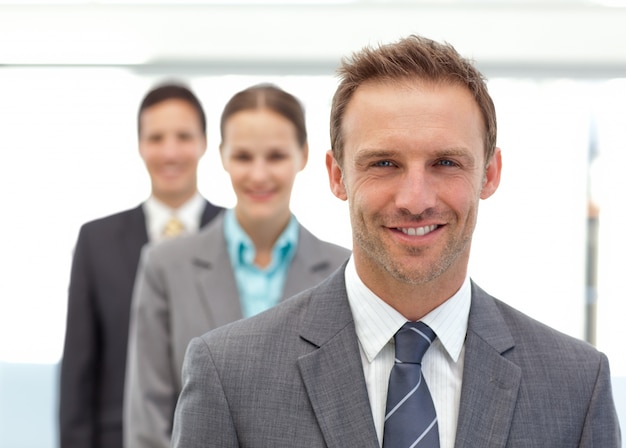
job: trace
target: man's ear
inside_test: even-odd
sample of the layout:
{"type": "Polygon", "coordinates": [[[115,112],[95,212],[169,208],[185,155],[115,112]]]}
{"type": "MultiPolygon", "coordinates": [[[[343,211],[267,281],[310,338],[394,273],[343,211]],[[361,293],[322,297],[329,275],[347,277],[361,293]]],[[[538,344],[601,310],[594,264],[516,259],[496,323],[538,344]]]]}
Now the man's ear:
{"type": "Polygon", "coordinates": [[[486,168],[484,181],[480,197],[482,199],[487,199],[496,191],[499,185],[500,181],[502,165],[501,150],[497,146],[486,168]]]}
{"type": "Polygon", "coordinates": [[[301,172],[306,166],[308,161],[309,152],[309,148],[308,143],[305,143],[301,150],[302,150],[302,161],[300,169],[301,172]]]}
{"type": "Polygon", "coordinates": [[[328,171],[329,179],[330,186],[331,190],[336,197],[342,200],[347,200],[347,193],[343,181],[343,173],[341,168],[334,157],[332,152],[330,149],[326,154],[326,166],[328,171]]]}
{"type": "Polygon", "coordinates": [[[208,143],[207,142],[206,136],[203,136],[203,144],[201,153],[200,158],[203,157],[206,152],[208,143]]]}

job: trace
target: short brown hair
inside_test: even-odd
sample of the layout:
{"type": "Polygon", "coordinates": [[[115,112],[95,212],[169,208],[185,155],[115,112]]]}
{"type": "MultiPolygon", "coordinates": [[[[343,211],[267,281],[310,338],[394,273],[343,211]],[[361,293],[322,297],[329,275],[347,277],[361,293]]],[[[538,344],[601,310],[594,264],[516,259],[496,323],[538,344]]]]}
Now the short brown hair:
{"type": "Polygon", "coordinates": [[[299,144],[302,148],[307,142],[307,134],[304,108],[301,103],[296,97],[272,84],[266,83],[262,83],[248,88],[235,94],[228,102],[225,106],[221,116],[220,125],[220,130],[222,141],[224,137],[226,123],[229,118],[236,113],[241,111],[255,109],[268,109],[279,114],[289,120],[294,126],[296,130],[296,137],[299,144]]]}
{"type": "Polygon", "coordinates": [[[141,134],[141,117],[143,112],[147,109],[155,105],[165,101],[175,99],[185,101],[196,111],[202,134],[206,137],[206,117],[201,103],[194,93],[182,82],[173,81],[163,83],[156,86],[145,95],[140,105],[138,113],[138,133],[141,134]]]}
{"type": "Polygon", "coordinates": [[[390,44],[380,45],[376,48],[366,47],[349,58],[344,58],[337,72],[340,82],[332,101],[330,124],[330,133],[332,152],[339,165],[343,164],[343,145],[342,124],[346,108],[357,88],[367,81],[402,81],[414,78],[427,81],[444,82],[465,86],[472,94],[481,112],[485,127],[484,145],[485,149],[485,164],[489,161],[495,150],[497,130],[495,107],[486,87],[485,78],[473,65],[470,61],[460,56],[450,44],[442,44],[420,36],[412,35],[390,44]]]}

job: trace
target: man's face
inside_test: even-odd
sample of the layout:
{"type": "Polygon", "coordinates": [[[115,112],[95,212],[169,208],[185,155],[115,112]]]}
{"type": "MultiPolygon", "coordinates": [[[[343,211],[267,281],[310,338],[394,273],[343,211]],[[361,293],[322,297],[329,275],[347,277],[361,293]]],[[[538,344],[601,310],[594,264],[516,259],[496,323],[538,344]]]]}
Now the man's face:
{"type": "Polygon", "coordinates": [[[330,152],[327,157],[331,188],[336,196],[349,202],[353,236],[353,249],[356,266],[361,278],[374,282],[391,277],[397,281],[414,285],[421,285],[440,279],[462,281],[466,273],[472,235],[476,222],[479,199],[489,197],[498,187],[501,166],[499,149],[485,169],[483,136],[484,126],[479,109],[469,91],[458,85],[417,82],[407,82],[402,84],[368,83],[357,89],[346,110],[343,127],[345,145],[343,170],[337,165],[330,152]]]}
{"type": "Polygon", "coordinates": [[[173,207],[179,206],[195,194],[197,187],[197,168],[199,160],[206,150],[206,140],[203,134],[197,111],[188,102],[178,99],[171,99],[156,104],[144,110],[141,115],[141,129],[139,139],[139,152],[145,163],[151,179],[153,195],[163,202],[173,207]]]}

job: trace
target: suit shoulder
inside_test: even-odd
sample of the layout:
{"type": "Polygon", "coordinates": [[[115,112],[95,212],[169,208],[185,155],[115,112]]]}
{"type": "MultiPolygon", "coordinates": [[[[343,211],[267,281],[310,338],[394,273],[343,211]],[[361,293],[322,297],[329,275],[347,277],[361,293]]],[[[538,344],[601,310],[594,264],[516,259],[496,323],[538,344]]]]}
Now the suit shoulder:
{"type": "Polygon", "coordinates": [[[500,300],[493,298],[500,312],[507,323],[518,345],[526,346],[530,350],[538,352],[543,351],[554,353],[555,349],[559,351],[561,360],[568,359],[576,363],[585,360],[591,360],[595,363],[603,356],[596,348],[587,342],[561,332],[529,316],[505,303],[500,300]]]}
{"type": "Polygon", "coordinates": [[[222,220],[217,217],[196,233],[185,235],[147,247],[151,257],[173,261],[183,259],[192,254],[198,253],[200,247],[210,250],[215,249],[220,242],[224,242],[222,220]]]}
{"type": "Polygon", "coordinates": [[[270,342],[275,341],[279,346],[284,339],[298,339],[302,330],[313,328],[326,336],[333,334],[353,320],[347,300],[343,269],[340,269],[315,286],[302,291],[272,308],[252,317],[234,322],[205,333],[202,337],[209,345],[220,347],[229,344],[240,344],[243,338],[255,344],[263,344],[272,347],[270,342]]]}
{"type": "Polygon", "coordinates": [[[90,234],[95,233],[100,234],[103,232],[114,230],[128,223],[129,220],[135,218],[145,222],[145,220],[141,206],[137,206],[137,207],[119,212],[99,218],[89,221],[83,224],[80,231],[83,234],[90,234]]]}
{"type": "Polygon", "coordinates": [[[326,241],[320,240],[320,246],[325,253],[327,253],[334,258],[343,258],[347,259],[351,253],[351,251],[345,247],[326,241]]]}
{"type": "Polygon", "coordinates": [[[257,343],[262,342],[267,345],[269,341],[284,339],[286,335],[297,332],[303,317],[314,294],[317,286],[300,293],[272,308],[255,316],[233,322],[217,328],[206,333],[201,337],[207,345],[222,349],[231,344],[238,345],[245,341],[257,343]]]}
{"type": "Polygon", "coordinates": [[[333,259],[341,259],[339,260],[347,259],[351,252],[350,250],[342,246],[320,239],[305,227],[301,224],[299,225],[300,231],[300,240],[302,245],[306,247],[307,250],[316,250],[321,254],[323,254],[333,259]]]}

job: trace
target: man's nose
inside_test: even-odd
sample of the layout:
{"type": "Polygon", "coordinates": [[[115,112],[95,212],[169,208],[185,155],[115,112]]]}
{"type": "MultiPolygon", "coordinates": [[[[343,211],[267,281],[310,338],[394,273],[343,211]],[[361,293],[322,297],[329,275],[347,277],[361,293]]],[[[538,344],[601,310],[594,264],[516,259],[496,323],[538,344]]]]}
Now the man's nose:
{"type": "Polygon", "coordinates": [[[417,215],[422,213],[426,210],[434,207],[436,203],[436,194],[433,182],[424,168],[409,168],[401,175],[395,196],[396,207],[406,210],[413,215],[417,215]]]}

